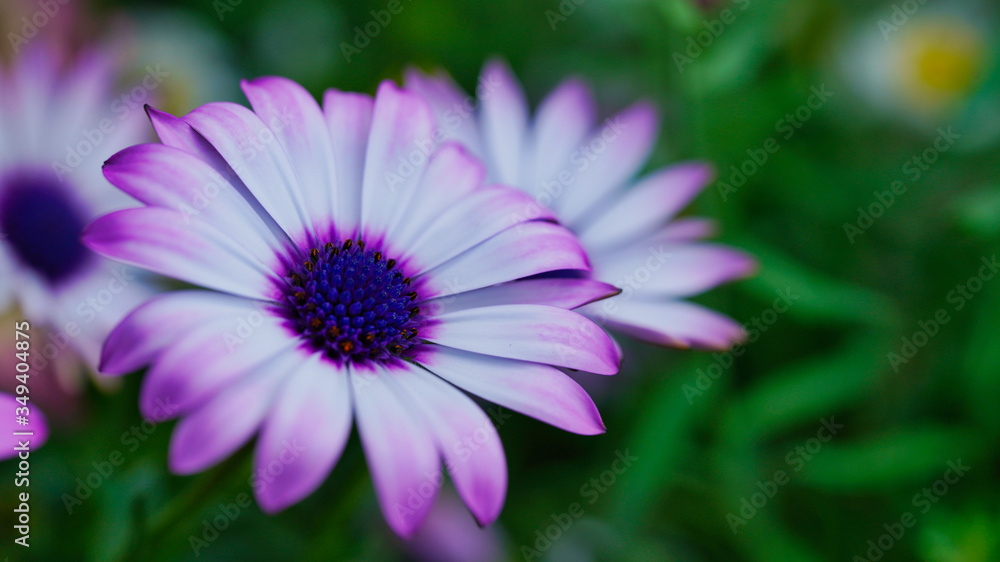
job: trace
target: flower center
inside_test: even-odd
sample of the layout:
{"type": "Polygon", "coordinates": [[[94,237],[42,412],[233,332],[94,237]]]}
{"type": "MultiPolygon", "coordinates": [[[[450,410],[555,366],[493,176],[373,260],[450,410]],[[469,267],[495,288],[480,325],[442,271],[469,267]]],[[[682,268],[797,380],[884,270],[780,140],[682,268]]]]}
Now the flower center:
{"type": "Polygon", "coordinates": [[[905,64],[901,76],[905,94],[919,103],[932,106],[954,102],[971,93],[982,74],[987,52],[979,31],[972,25],[962,20],[943,17],[932,22],[924,22],[908,27],[906,34],[901,36],[901,46],[905,64]]]}
{"type": "Polygon", "coordinates": [[[8,179],[0,190],[0,227],[6,241],[18,258],[54,284],[70,277],[91,255],[79,240],[86,221],[77,206],[62,187],[45,177],[31,174],[18,174],[8,179]]]}
{"type": "Polygon", "coordinates": [[[294,329],[315,348],[326,353],[329,357],[343,361],[359,361],[399,356],[415,343],[420,321],[417,292],[411,287],[411,280],[397,267],[394,259],[388,259],[379,251],[365,248],[365,242],[348,239],[339,245],[329,243],[309,251],[308,260],[289,269],[284,288],[286,316],[294,329]]]}

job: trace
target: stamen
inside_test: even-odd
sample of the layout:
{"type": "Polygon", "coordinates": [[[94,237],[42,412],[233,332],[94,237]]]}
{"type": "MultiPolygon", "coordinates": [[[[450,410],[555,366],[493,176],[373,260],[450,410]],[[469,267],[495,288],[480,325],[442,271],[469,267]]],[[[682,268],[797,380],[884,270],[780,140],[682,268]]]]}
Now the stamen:
{"type": "Polygon", "coordinates": [[[380,249],[368,247],[363,239],[347,239],[342,242],[326,242],[306,252],[310,259],[286,273],[283,290],[286,295],[285,312],[290,324],[309,344],[332,359],[347,362],[383,361],[400,355],[412,346],[422,320],[419,308],[410,305],[421,299],[418,291],[410,289],[413,281],[402,271],[389,271],[397,265],[396,259],[388,259],[380,249]]]}

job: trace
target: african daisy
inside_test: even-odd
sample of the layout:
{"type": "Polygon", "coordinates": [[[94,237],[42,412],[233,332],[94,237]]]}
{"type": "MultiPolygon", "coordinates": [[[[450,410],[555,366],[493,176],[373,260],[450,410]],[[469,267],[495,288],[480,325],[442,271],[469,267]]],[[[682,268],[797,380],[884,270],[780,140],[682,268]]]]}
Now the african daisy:
{"type": "Polygon", "coordinates": [[[574,235],[544,215],[528,220],[515,218],[529,197],[514,189],[484,183],[483,167],[455,143],[435,147],[433,113],[421,98],[385,82],[374,97],[328,89],[321,106],[301,87],[287,79],[269,77],[242,83],[253,110],[235,103],[209,103],[180,118],[150,109],[149,114],[162,143],[134,146],[110,158],[103,171],[111,182],[148,206],[103,216],[88,227],[83,240],[95,252],[213,290],[181,291],[156,298],[129,315],[107,340],[101,370],[120,375],[149,364],[139,406],[146,414],[166,403],[182,418],[173,432],[169,455],[172,471],[185,474],[204,470],[230,455],[256,433],[255,470],[262,472],[280,462],[278,475],[253,489],[263,509],[274,512],[299,501],[322,483],[342,452],[354,419],[384,516],[395,532],[409,537],[433,505],[443,461],[461,497],[481,525],[495,520],[503,504],[507,479],[503,449],[491,419],[462,390],[574,433],[597,434],[605,429],[592,400],[559,367],[613,375],[621,359],[609,337],[591,321],[569,309],[617,292],[604,283],[566,279],[511,281],[555,270],[589,268],[574,235]]]}
{"type": "Polygon", "coordinates": [[[444,134],[461,142],[487,166],[489,180],[518,187],[534,199],[518,211],[526,216],[551,213],[579,236],[593,269],[585,276],[623,288],[620,295],[579,309],[599,323],[653,343],[683,347],[703,347],[724,349],[743,338],[744,331],[735,321],[685,299],[725,282],[748,275],[756,267],[752,258],[725,246],[697,242],[713,232],[712,222],[699,218],[674,218],[708,183],[713,173],[708,164],[687,163],[656,170],[637,180],[633,179],[649,156],[657,138],[657,113],[649,103],[640,102],[596,126],[594,101],[588,88],[575,78],[563,82],[540,105],[531,121],[522,88],[505,64],[497,61],[487,64],[481,73],[480,99],[473,104],[447,74],[427,75],[413,69],[406,73],[406,86],[426,97],[443,124],[444,134]],[[474,118],[466,117],[478,105],[474,118]]]}
{"type": "Polygon", "coordinates": [[[38,334],[30,364],[39,372],[51,365],[62,379],[78,375],[80,358],[96,371],[103,340],[124,315],[151,294],[141,279],[124,267],[94,255],[78,241],[85,224],[102,214],[135,205],[135,201],[110,185],[101,174],[99,163],[116,151],[144,139],[139,110],[129,119],[128,107],[115,94],[116,71],[110,56],[94,50],[73,58],[39,41],[24,48],[8,69],[0,65],[0,311],[17,304],[22,315],[50,335],[38,334]]]}

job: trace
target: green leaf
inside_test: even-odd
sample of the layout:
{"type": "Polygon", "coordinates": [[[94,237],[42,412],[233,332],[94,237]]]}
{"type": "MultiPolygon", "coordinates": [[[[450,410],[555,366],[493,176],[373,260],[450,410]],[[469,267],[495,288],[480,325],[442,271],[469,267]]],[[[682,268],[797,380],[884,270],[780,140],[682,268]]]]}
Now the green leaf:
{"type": "Polygon", "coordinates": [[[697,31],[701,16],[701,14],[692,0],[660,0],[657,4],[667,22],[675,28],[680,33],[688,34],[697,31]]]}
{"type": "Polygon", "coordinates": [[[810,269],[771,246],[749,238],[741,238],[740,245],[759,259],[760,271],[757,276],[743,283],[746,289],[766,300],[773,300],[775,291],[789,288],[802,297],[789,308],[788,315],[816,322],[861,322],[877,326],[895,325],[899,317],[896,305],[891,299],[873,290],[851,284],[810,269]]]}
{"type": "Polygon", "coordinates": [[[986,471],[991,469],[987,466],[977,466],[976,462],[981,459],[989,444],[980,439],[973,428],[959,427],[927,426],[922,428],[898,429],[883,433],[875,437],[853,442],[842,442],[837,439],[826,444],[807,461],[797,482],[814,487],[844,491],[864,491],[884,493],[887,488],[912,487],[914,495],[944,475],[950,461],[960,460],[974,470],[986,471]]]}
{"type": "Polygon", "coordinates": [[[980,298],[978,306],[974,307],[971,332],[965,341],[966,349],[961,371],[961,376],[965,386],[964,390],[968,400],[968,407],[974,417],[983,423],[995,434],[1000,432],[1000,408],[997,408],[997,398],[1000,394],[1000,379],[997,375],[1000,371],[1000,346],[995,345],[1000,338],[1000,324],[996,321],[1000,310],[1000,292],[994,287],[987,287],[980,298]]]}
{"type": "Polygon", "coordinates": [[[993,239],[1000,235],[1000,185],[987,185],[958,197],[952,204],[952,212],[957,225],[970,234],[986,239],[993,239]]]}
{"type": "Polygon", "coordinates": [[[865,336],[857,339],[831,353],[804,361],[767,376],[746,392],[739,409],[732,409],[726,419],[726,424],[757,439],[777,432],[805,420],[817,420],[863,398],[877,382],[887,366],[886,361],[872,361],[873,357],[882,358],[886,347],[880,337],[865,336]]]}
{"type": "MultiPolygon", "coordinates": [[[[711,404],[709,392],[689,404],[682,387],[690,382],[687,376],[663,376],[637,410],[635,425],[625,443],[631,444],[630,453],[641,458],[629,470],[629,486],[617,488],[612,509],[613,520],[620,522],[622,527],[630,530],[641,524],[647,515],[655,507],[654,502],[673,481],[669,476],[677,470],[678,464],[688,455],[691,445],[691,432],[696,413],[711,404]]],[[[704,362],[704,358],[692,358],[677,369],[677,373],[692,373],[704,362]]],[[[722,393],[714,392],[716,396],[722,393]]]]}

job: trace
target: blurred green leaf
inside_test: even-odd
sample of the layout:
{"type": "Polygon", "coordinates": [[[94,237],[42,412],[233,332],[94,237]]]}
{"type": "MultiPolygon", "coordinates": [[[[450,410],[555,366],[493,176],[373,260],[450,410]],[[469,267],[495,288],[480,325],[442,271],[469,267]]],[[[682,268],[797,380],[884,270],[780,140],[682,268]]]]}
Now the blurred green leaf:
{"type": "MultiPolygon", "coordinates": [[[[661,379],[638,407],[634,425],[629,435],[623,442],[631,445],[631,453],[642,458],[629,470],[629,486],[616,490],[615,502],[610,511],[623,528],[631,531],[642,524],[644,517],[654,506],[663,489],[672,484],[670,477],[691,447],[690,434],[696,412],[712,403],[709,396],[702,396],[693,403],[689,403],[682,388],[688,382],[682,376],[665,377],[661,379]]],[[[701,358],[691,358],[676,370],[680,373],[692,372],[705,361],[701,358]]]]}
{"type": "Polygon", "coordinates": [[[1000,291],[995,287],[987,287],[974,310],[969,336],[965,342],[965,352],[961,370],[962,379],[965,386],[964,391],[971,413],[995,434],[1000,433],[1000,409],[996,406],[1000,396],[1000,346],[995,344],[1000,340],[1000,324],[997,320],[1000,315],[1000,291]]]}
{"type": "Polygon", "coordinates": [[[958,461],[971,466],[972,471],[989,469],[976,465],[988,447],[970,427],[928,426],[923,428],[893,429],[875,437],[867,436],[860,440],[845,443],[838,438],[826,444],[805,465],[797,482],[830,490],[883,492],[888,488],[917,486],[913,493],[920,492],[919,486],[928,485],[940,478],[948,468],[948,461],[958,461]]]}
{"type": "Polygon", "coordinates": [[[766,244],[749,238],[743,238],[740,243],[742,247],[757,257],[760,263],[760,273],[744,283],[747,289],[766,301],[773,300],[775,291],[790,288],[802,297],[788,311],[789,315],[816,322],[830,321],[845,322],[861,322],[877,326],[893,325],[898,322],[897,307],[891,299],[873,290],[853,285],[826,275],[797,262],[777,249],[766,244]]]}
{"type": "Polygon", "coordinates": [[[918,540],[921,557],[925,562],[995,562],[1000,554],[1000,522],[985,509],[980,508],[958,512],[943,510],[936,510],[928,516],[921,526],[918,540]]]}
{"type": "Polygon", "coordinates": [[[806,420],[817,420],[863,398],[879,381],[880,376],[887,366],[885,362],[871,360],[883,356],[884,343],[880,338],[865,336],[852,341],[833,352],[817,358],[812,358],[768,375],[747,391],[739,409],[731,409],[726,421],[732,429],[758,439],[806,420]]]}
{"type": "Polygon", "coordinates": [[[970,234],[985,239],[994,239],[1000,235],[1000,185],[990,184],[977,189],[961,196],[954,201],[952,208],[956,222],[961,228],[970,234]]]}
{"type": "Polygon", "coordinates": [[[655,3],[660,9],[667,23],[674,27],[675,30],[683,34],[688,34],[697,30],[701,17],[701,13],[695,5],[693,0],[659,0],[655,3]]]}
{"type": "MultiPolygon", "coordinates": [[[[159,497],[164,486],[163,470],[151,463],[143,461],[138,465],[116,469],[104,478],[94,494],[99,500],[98,515],[94,522],[90,554],[92,560],[123,560],[130,549],[138,547],[144,533],[145,515],[152,497],[159,497]]],[[[111,464],[107,462],[106,467],[115,469],[111,464]]]]}

